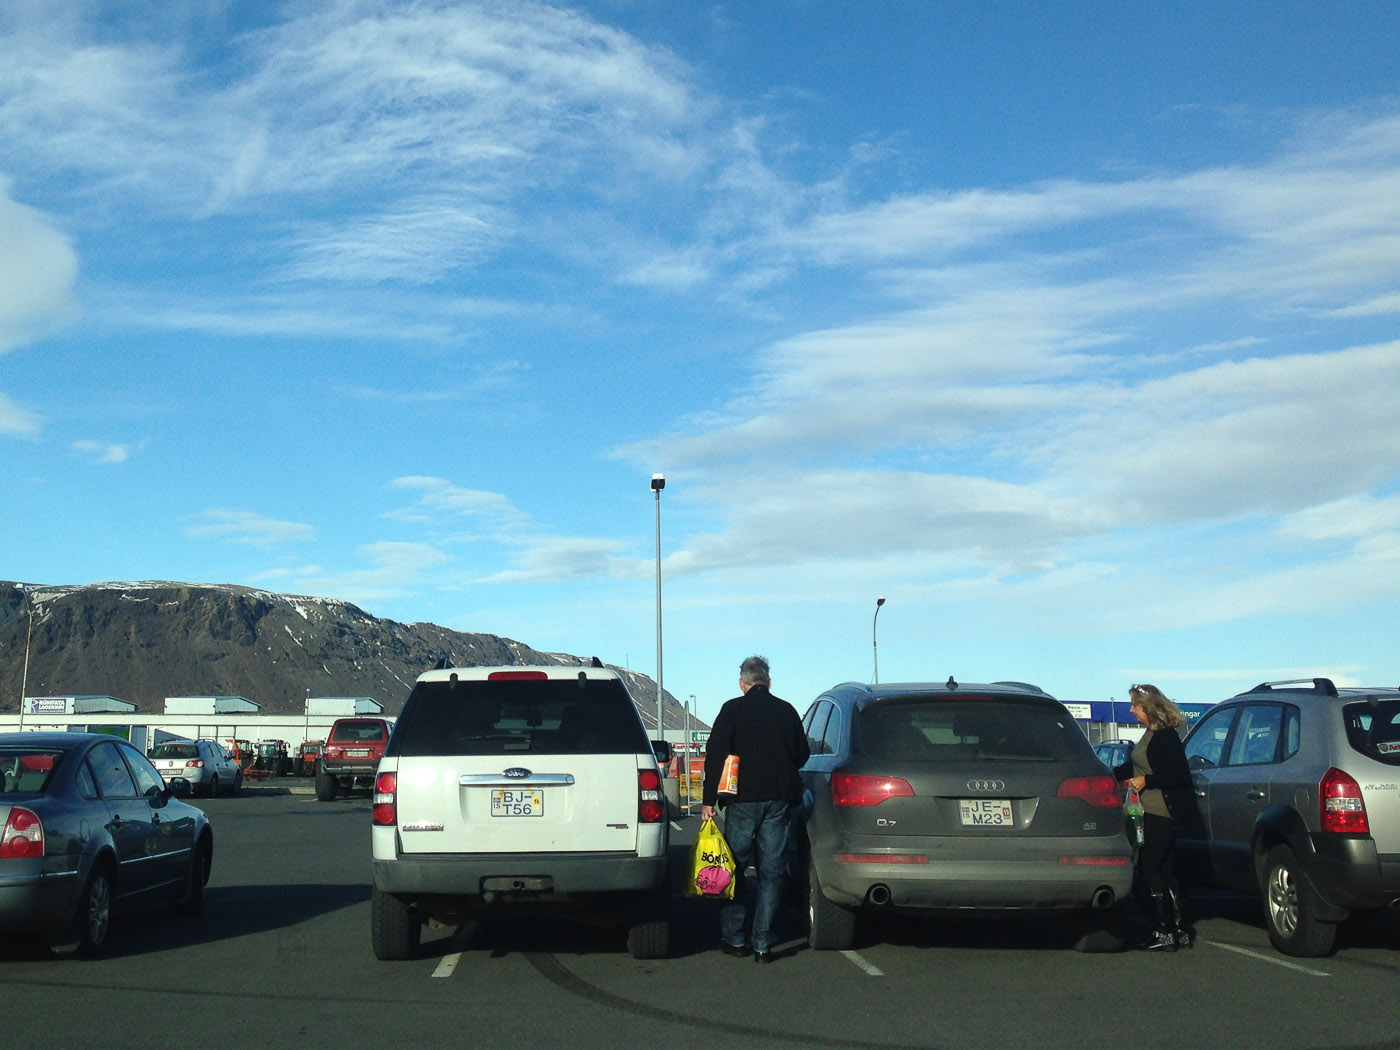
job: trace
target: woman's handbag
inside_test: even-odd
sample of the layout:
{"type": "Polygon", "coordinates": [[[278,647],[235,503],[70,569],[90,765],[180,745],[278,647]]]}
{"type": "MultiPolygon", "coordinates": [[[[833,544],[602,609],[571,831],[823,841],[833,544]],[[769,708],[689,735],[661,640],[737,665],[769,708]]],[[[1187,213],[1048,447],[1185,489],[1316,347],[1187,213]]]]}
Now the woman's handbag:
{"type": "Polygon", "coordinates": [[[730,899],[734,896],[735,861],[731,850],[714,820],[706,820],[702,825],[691,850],[689,876],[686,886],[686,895],[730,899]]]}

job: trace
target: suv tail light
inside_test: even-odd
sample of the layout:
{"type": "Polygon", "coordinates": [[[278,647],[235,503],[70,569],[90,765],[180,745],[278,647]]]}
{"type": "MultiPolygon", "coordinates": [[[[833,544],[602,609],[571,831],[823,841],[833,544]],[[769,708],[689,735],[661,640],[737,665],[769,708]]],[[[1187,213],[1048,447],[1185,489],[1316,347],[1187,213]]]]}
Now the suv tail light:
{"type": "Polygon", "coordinates": [[[396,822],[396,774],[391,772],[377,774],[374,786],[372,813],[372,825],[393,827],[396,822]]]}
{"type": "Polygon", "coordinates": [[[832,800],[835,806],[874,806],[894,797],[911,797],[915,795],[911,785],[901,778],[851,774],[838,772],[833,774],[831,782],[832,800]]]}
{"type": "Polygon", "coordinates": [[[1335,768],[1330,768],[1319,781],[1320,825],[1323,832],[1358,834],[1369,834],[1369,824],[1364,801],[1357,781],[1347,774],[1335,768]]]}
{"type": "Polygon", "coordinates": [[[548,680],[548,673],[544,671],[498,671],[489,673],[487,677],[487,681],[523,681],[548,680]]]}
{"type": "Polygon", "coordinates": [[[1056,797],[1065,798],[1078,798],[1097,808],[1114,809],[1121,807],[1124,801],[1122,792],[1114,779],[1110,776],[1093,776],[1067,779],[1060,784],[1056,797]]]}
{"type": "Polygon", "coordinates": [[[27,809],[17,806],[11,808],[9,817],[0,836],[0,859],[16,859],[42,857],[44,853],[44,834],[42,824],[36,814],[27,809]]]}
{"type": "Polygon", "coordinates": [[[662,823],[666,815],[666,805],[662,790],[661,778],[654,769],[640,769],[638,776],[639,798],[639,821],[644,824],[662,823]]]}

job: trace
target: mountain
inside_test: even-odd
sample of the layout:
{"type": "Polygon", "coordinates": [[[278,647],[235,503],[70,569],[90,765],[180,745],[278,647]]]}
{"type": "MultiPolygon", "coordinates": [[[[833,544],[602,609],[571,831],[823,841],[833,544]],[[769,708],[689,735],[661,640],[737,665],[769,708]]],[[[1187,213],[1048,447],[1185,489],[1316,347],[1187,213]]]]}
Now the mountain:
{"type": "MultiPolygon", "coordinates": [[[[375,617],[351,603],[226,585],[200,585],[172,582],[104,583],[81,586],[52,586],[0,581],[0,711],[17,712],[20,696],[105,694],[136,703],[142,711],[161,711],[167,696],[237,695],[259,702],[264,712],[302,714],[306,696],[369,696],[381,701],[387,714],[396,715],[417,675],[445,658],[453,666],[508,664],[585,665],[592,659],[537,651],[520,642],[488,634],[459,632],[428,623],[405,624],[375,617]]],[[[656,685],[652,678],[614,667],[623,676],[649,727],[656,722],[656,685]]],[[[665,703],[666,728],[683,728],[685,710],[668,691],[665,703]]]]}

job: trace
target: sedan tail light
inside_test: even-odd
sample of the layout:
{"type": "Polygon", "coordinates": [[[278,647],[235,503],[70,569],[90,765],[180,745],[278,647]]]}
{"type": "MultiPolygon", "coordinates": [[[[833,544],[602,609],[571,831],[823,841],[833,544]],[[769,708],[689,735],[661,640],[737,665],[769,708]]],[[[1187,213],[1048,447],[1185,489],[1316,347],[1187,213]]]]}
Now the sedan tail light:
{"type": "Polygon", "coordinates": [[[396,822],[396,774],[391,772],[379,773],[375,781],[372,805],[372,823],[376,826],[385,826],[392,827],[396,822]]]}
{"type": "Polygon", "coordinates": [[[42,824],[36,814],[27,809],[17,806],[12,808],[3,830],[0,834],[0,859],[18,859],[40,857],[44,854],[44,834],[42,824]]]}
{"type": "Polygon", "coordinates": [[[1057,797],[1066,798],[1078,798],[1097,808],[1114,809],[1121,807],[1124,801],[1123,794],[1115,780],[1110,776],[1092,776],[1068,779],[1061,783],[1057,792],[1057,797]]]}
{"type": "Polygon", "coordinates": [[[914,791],[908,781],[895,777],[885,777],[837,772],[833,774],[831,781],[832,801],[835,806],[874,806],[894,797],[914,797],[914,791]]]}
{"type": "Polygon", "coordinates": [[[1369,823],[1365,805],[1358,782],[1347,774],[1335,768],[1330,768],[1319,781],[1320,822],[1322,832],[1357,834],[1369,834],[1369,823]]]}

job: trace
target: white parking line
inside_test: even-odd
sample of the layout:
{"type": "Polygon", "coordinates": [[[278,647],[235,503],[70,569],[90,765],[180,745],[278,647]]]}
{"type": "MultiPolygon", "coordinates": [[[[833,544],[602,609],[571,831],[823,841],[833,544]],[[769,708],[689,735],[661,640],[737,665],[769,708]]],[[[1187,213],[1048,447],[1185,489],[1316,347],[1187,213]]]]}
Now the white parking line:
{"type": "Polygon", "coordinates": [[[455,970],[462,956],[461,951],[444,956],[432,974],[432,978],[443,978],[450,977],[455,970]]]}
{"type": "Polygon", "coordinates": [[[1264,962],[1272,964],[1312,976],[1323,977],[1329,977],[1333,974],[1307,967],[1275,957],[1232,945],[1208,941],[1199,941],[1198,944],[1207,944],[1243,955],[1264,962]]]}
{"type": "Polygon", "coordinates": [[[870,976],[875,977],[885,976],[884,972],[878,967],[864,959],[858,952],[850,950],[840,952],[847,960],[870,976]]]}

